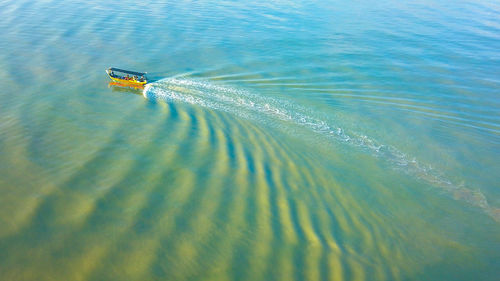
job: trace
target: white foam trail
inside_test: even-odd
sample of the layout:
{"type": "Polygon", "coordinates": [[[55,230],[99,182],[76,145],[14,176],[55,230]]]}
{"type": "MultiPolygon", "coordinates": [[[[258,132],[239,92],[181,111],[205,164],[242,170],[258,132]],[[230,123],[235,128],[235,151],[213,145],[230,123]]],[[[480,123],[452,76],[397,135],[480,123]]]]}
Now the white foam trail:
{"type": "Polygon", "coordinates": [[[451,194],[455,198],[465,201],[482,209],[500,223],[500,209],[490,207],[482,191],[467,188],[462,184],[454,184],[429,165],[422,164],[413,157],[408,156],[394,147],[381,144],[365,135],[352,132],[347,133],[341,128],[310,116],[304,108],[286,101],[260,96],[241,90],[200,81],[172,78],[167,78],[147,85],[143,92],[144,98],[164,100],[168,102],[181,102],[228,112],[244,118],[266,122],[274,120],[279,120],[292,123],[311,130],[322,135],[362,149],[377,157],[384,159],[392,164],[394,168],[416,177],[451,194]]]}

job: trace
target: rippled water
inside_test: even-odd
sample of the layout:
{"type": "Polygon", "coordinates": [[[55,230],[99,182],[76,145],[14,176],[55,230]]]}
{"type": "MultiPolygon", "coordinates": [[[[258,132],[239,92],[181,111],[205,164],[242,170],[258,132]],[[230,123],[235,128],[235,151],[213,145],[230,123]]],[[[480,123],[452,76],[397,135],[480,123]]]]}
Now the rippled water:
{"type": "Polygon", "coordinates": [[[0,280],[495,280],[500,274],[500,162],[500,5],[495,1],[413,1],[409,3],[370,1],[347,3],[340,1],[179,1],[164,4],[126,1],[89,1],[82,3],[55,1],[5,1],[0,3],[0,83],[0,280]],[[142,91],[111,86],[103,69],[111,66],[147,72],[154,81],[142,91]]]}

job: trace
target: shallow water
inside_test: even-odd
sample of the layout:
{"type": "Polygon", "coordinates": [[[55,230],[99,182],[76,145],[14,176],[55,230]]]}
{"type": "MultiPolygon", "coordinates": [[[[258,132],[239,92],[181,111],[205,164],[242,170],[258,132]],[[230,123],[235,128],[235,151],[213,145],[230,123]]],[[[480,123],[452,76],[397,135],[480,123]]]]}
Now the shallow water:
{"type": "Polygon", "coordinates": [[[125,1],[72,3],[57,1],[9,1],[0,3],[0,83],[0,280],[495,280],[500,274],[500,198],[499,183],[500,133],[500,5],[494,1],[456,1],[453,5],[436,1],[397,2],[268,1],[179,1],[165,4],[125,1]],[[111,66],[147,72],[154,81],[143,91],[110,87],[104,69],[111,66]]]}

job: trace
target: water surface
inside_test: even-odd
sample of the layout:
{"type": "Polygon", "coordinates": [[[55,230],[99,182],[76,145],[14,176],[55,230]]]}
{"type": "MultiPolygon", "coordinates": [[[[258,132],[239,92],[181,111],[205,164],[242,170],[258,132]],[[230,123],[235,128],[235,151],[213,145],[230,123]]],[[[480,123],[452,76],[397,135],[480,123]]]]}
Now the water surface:
{"type": "Polygon", "coordinates": [[[435,1],[357,1],[353,4],[340,1],[179,1],[164,4],[128,1],[89,1],[82,3],[55,1],[5,1],[0,4],[0,83],[0,280],[495,280],[500,274],[500,192],[498,188],[500,149],[500,5],[494,1],[456,1],[452,4],[435,1]],[[111,66],[147,72],[156,81],[140,91],[110,87],[104,69],[111,66]]]}

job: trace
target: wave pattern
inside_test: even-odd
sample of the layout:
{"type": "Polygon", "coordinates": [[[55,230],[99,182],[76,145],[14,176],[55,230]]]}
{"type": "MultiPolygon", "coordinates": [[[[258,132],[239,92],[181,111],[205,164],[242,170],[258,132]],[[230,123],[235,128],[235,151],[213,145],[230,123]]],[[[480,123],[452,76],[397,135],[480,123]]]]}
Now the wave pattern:
{"type": "MultiPolygon", "coordinates": [[[[182,280],[195,278],[244,279],[330,280],[335,276],[342,278],[354,275],[364,275],[362,265],[373,268],[354,253],[343,252],[339,239],[326,226],[340,215],[323,201],[319,210],[308,208],[313,201],[321,202],[321,196],[303,188],[318,186],[316,176],[296,165],[300,161],[287,149],[281,147],[271,135],[250,124],[228,119],[230,117],[195,108],[185,108],[169,103],[169,117],[155,125],[159,131],[146,137],[160,143],[168,143],[177,137],[187,141],[175,142],[175,147],[161,149],[144,141],[134,141],[140,155],[153,155],[148,159],[127,161],[128,154],[115,143],[130,141],[120,139],[127,127],[121,126],[111,134],[109,145],[104,145],[74,172],[57,184],[56,188],[40,197],[29,218],[22,221],[15,233],[3,236],[0,246],[15,245],[19,251],[0,258],[10,261],[1,266],[5,278],[46,280],[55,277],[67,279],[131,279],[135,280],[160,278],[182,280]],[[254,146],[243,145],[232,138],[236,135],[246,136],[254,146]],[[187,168],[192,159],[204,159],[192,169],[187,168]],[[43,261],[38,258],[46,252],[53,253],[53,258],[43,261]],[[163,133],[164,124],[173,122],[169,135],[163,133]],[[30,249],[37,249],[30,258],[23,255],[30,249]],[[107,157],[121,152],[125,156],[119,159],[107,157]],[[344,262],[341,255],[352,256],[352,261],[344,262]],[[124,162],[118,168],[115,161],[124,162]],[[153,154],[147,153],[152,149],[158,150],[153,154]],[[293,192],[300,192],[301,200],[293,192]],[[28,238],[32,239],[30,243],[23,242],[28,238]],[[206,142],[213,144],[207,149],[206,142]],[[71,242],[71,251],[66,247],[71,242]],[[277,251],[272,245],[279,246],[277,251]]],[[[366,246],[373,247],[368,239],[366,246]]]]}
{"type": "MultiPolygon", "coordinates": [[[[345,143],[404,167],[408,167],[390,159],[395,152],[385,154],[383,147],[364,137],[345,132],[309,115],[307,111],[291,103],[258,96],[241,90],[200,81],[177,79],[166,79],[150,86],[143,93],[149,100],[131,107],[113,125],[102,139],[96,139],[95,149],[87,149],[77,166],[69,166],[49,183],[37,182],[42,188],[34,200],[24,200],[25,196],[9,197],[25,214],[11,218],[0,233],[0,249],[15,247],[16,251],[0,251],[0,271],[5,279],[26,280],[49,280],[54,279],[77,280],[149,280],[154,279],[177,280],[371,280],[399,280],[414,277],[419,269],[426,268],[419,257],[424,256],[429,265],[440,261],[435,249],[421,246],[432,244],[434,248],[454,253],[456,244],[448,244],[448,238],[436,234],[414,237],[414,233],[428,224],[422,221],[401,229],[407,217],[400,214],[400,208],[385,206],[385,197],[398,192],[376,182],[375,206],[367,213],[362,186],[353,185],[343,174],[358,170],[353,167],[327,173],[314,157],[302,154],[276,136],[275,131],[266,129],[267,124],[283,129],[283,133],[298,132],[293,126],[302,127],[326,139],[345,143]]],[[[8,159],[29,159],[30,150],[22,147],[8,159]]],[[[18,163],[30,168],[35,179],[46,173],[35,165],[18,163]]],[[[33,138],[25,146],[34,146],[39,139],[33,138]]],[[[24,115],[30,114],[28,104],[24,115]]]]}
{"type": "MultiPolygon", "coordinates": [[[[0,83],[0,280],[489,280],[497,280],[500,228],[484,212],[499,221],[497,184],[496,171],[500,127],[498,115],[500,6],[494,1],[459,1],[453,5],[433,3],[304,1],[181,1],[158,3],[124,0],[119,6],[99,1],[0,1],[0,83]],[[445,136],[428,142],[431,146],[452,136],[471,145],[453,152],[473,160],[453,159],[471,169],[461,185],[460,170],[450,173],[418,153],[403,153],[417,150],[394,145],[365,128],[344,124],[356,119],[355,109],[347,121],[312,111],[326,103],[349,111],[359,106],[363,115],[379,117],[389,108],[414,114],[418,128],[439,123],[445,136]],[[108,91],[103,68],[119,62],[118,67],[155,71],[152,76],[165,77],[175,73],[186,73],[148,86],[142,98],[108,91]],[[483,177],[479,185],[464,182],[483,177]],[[432,193],[421,186],[439,187],[432,193]]],[[[384,121],[376,130],[391,130],[393,123],[384,121]]],[[[424,130],[423,139],[435,133],[424,130]]],[[[400,135],[412,129],[397,130],[400,135]]],[[[443,151],[436,145],[431,151],[443,151]]]]}
{"type": "Polygon", "coordinates": [[[309,129],[320,135],[357,147],[392,164],[394,168],[416,177],[431,185],[447,192],[457,199],[462,200],[482,209],[496,220],[500,221],[500,210],[489,206],[486,198],[480,190],[468,188],[463,184],[456,184],[447,179],[442,173],[433,169],[431,165],[421,163],[414,157],[408,155],[391,146],[382,144],[363,134],[352,132],[347,133],[344,129],[308,115],[305,109],[292,103],[267,97],[263,97],[241,90],[212,84],[207,82],[186,79],[168,78],[148,85],[142,94],[147,98],[186,103],[232,113],[244,118],[255,120],[282,127],[283,123],[277,124],[276,120],[282,121],[309,129]]]}

